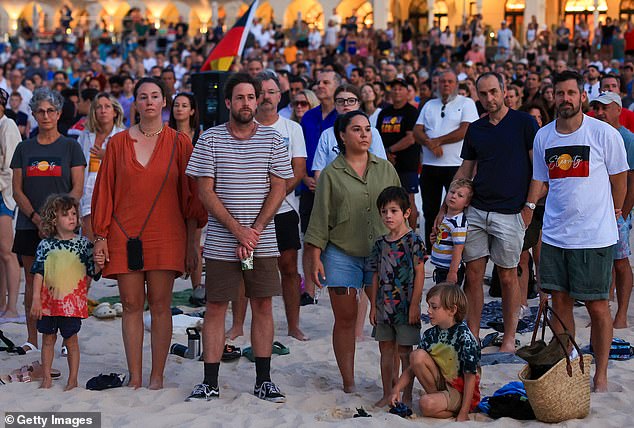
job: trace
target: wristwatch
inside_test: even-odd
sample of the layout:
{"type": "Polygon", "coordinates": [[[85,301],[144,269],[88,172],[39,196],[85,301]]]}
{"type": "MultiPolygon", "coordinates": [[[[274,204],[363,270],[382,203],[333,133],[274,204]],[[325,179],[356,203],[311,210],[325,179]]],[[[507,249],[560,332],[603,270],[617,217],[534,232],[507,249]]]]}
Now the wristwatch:
{"type": "Polygon", "coordinates": [[[536,206],[536,204],[531,202],[526,202],[524,205],[530,209],[533,210],[535,210],[536,206]]]}

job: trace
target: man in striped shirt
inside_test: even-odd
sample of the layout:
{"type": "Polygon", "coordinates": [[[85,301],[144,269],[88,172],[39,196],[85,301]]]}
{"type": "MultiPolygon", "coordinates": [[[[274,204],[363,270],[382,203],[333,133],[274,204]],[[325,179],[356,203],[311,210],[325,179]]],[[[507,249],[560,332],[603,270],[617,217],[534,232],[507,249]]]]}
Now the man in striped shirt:
{"type": "Polygon", "coordinates": [[[237,300],[241,281],[245,286],[245,296],[250,299],[252,314],[251,338],[256,370],[255,396],[268,401],[284,403],[285,397],[270,379],[270,363],[274,331],[272,311],[272,296],[282,294],[276,259],[279,255],[273,219],[286,194],[286,180],[293,177],[288,151],[280,134],[275,129],[258,124],[254,118],[262,86],[247,74],[237,73],[228,79],[224,90],[226,106],[230,113],[229,122],[210,129],[201,134],[185,172],[198,180],[200,198],[209,213],[209,219],[203,255],[206,260],[206,295],[207,305],[203,330],[204,360],[204,381],[196,386],[187,400],[208,400],[219,396],[218,373],[225,340],[224,325],[228,302],[237,300]],[[240,261],[253,255],[252,269],[242,270],[240,261]]]}

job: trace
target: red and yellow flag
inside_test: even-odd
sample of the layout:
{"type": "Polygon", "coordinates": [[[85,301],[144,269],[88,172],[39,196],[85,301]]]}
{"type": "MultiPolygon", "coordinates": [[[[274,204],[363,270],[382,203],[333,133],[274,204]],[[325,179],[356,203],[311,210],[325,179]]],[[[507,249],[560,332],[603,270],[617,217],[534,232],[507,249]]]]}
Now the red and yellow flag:
{"type": "Polygon", "coordinates": [[[209,71],[213,70],[222,71],[228,71],[235,57],[241,55],[255,15],[255,12],[258,6],[259,0],[254,0],[249,8],[238,20],[235,24],[223,37],[210,53],[200,71],[209,71]]]}

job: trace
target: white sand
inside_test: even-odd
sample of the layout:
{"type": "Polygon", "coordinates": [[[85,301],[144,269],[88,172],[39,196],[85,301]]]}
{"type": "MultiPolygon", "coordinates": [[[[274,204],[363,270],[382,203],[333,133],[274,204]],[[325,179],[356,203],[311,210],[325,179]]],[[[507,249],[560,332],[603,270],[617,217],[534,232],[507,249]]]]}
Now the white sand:
{"type": "MultiPolygon", "coordinates": [[[[126,387],[99,392],[84,390],[87,379],[100,373],[127,372],[121,337],[121,320],[104,321],[91,317],[85,321],[79,336],[82,355],[79,376],[80,387],[70,392],[63,392],[68,370],[65,359],[56,355],[54,367],[61,370],[62,376],[49,391],[37,389],[39,382],[15,383],[0,387],[0,406],[6,411],[101,411],[103,427],[146,426],[150,427],[225,426],[248,427],[301,426],[417,426],[444,426],[456,424],[453,420],[436,420],[418,417],[413,420],[405,420],[371,406],[381,395],[378,346],[370,337],[357,344],[356,365],[357,394],[343,394],[341,380],[331,347],[331,333],[333,318],[327,295],[323,293],[318,305],[301,308],[301,328],[312,340],[301,342],[286,336],[286,325],[281,298],[274,298],[276,339],[289,346],[291,353],[286,356],[272,356],[272,378],[288,397],[286,404],[273,404],[259,400],[252,395],[255,376],[253,364],[244,358],[220,366],[221,398],[210,402],[183,402],[193,386],[203,378],[203,363],[170,355],[167,363],[165,389],[153,392],[144,388],[135,391],[126,387]],[[362,406],[374,417],[365,419],[352,419],[355,409],[362,406]]],[[[587,419],[566,422],[567,427],[620,427],[633,426],[634,359],[626,362],[609,361],[610,393],[592,394],[591,413],[587,419]]],[[[489,395],[506,383],[516,380],[522,365],[484,366],[481,387],[483,395],[489,395]]],[[[0,373],[7,373],[39,358],[39,352],[23,356],[11,356],[3,352],[0,356],[0,373]]],[[[576,308],[577,334],[581,347],[588,343],[590,329],[585,327],[589,319],[584,308],[576,308]]],[[[525,423],[506,418],[494,422],[482,415],[473,418],[498,427],[531,426],[543,425],[536,422],[525,423]]],[[[6,324],[0,327],[16,344],[22,343],[26,333],[24,325],[6,324]]],[[[117,287],[107,287],[112,281],[103,280],[91,287],[91,298],[118,294],[117,287]]],[[[150,335],[146,332],[144,346],[144,383],[148,382],[150,367],[150,335]]],[[[634,327],[616,331],[615,335],[634,343],[634,327]]],[[[175,332],[173,342],[187,343],[186,335],[175,332]]],[[[244,337],[234,341],[237,346],[249,346],[249,339],[244,337]]],[[[177,280],[176,290],[189,287],[189,281],[177,280]]],[[[530,334],[518,335],[524,345],[530,340],[530,334]]],[[[428,277],[424,289],[429,290],[432,282],[428,277]]],[[[420,385],[415,384],[415,397],[420,394],[420,385]]],[[[250,315],[244,326],[249,334],[250,315]]],[[[58,355],[61,344],[61,338],[55,348],[58,355]]],[[[630,315],[629,323],[634,326],[634,317],[630,315]]],[[[370,334],[369,324],[364,332],[370,334]]],[[[482,330],[481,337],[490,331],[482,330]]]]}

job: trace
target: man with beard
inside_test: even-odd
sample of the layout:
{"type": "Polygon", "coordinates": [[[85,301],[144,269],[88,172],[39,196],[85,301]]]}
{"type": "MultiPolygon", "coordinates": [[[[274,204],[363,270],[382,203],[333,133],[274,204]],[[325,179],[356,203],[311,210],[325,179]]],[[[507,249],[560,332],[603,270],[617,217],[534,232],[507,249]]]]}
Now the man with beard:
{"type": "MultiPolygon", "coordinates": [[[[478,338],[483,304],[483,279],[488,257],[496,265],[501,284],[504,333],[500,352],[515,352],[515,334],[518,321],[520,305],[517,269],[523,244],[525,230],[528,223],[523,223],[521,212],[524,207],[531,177],[531,164],[533,140],[538,127],[534,119],[526,113],[510,109],[504,103],[505,90],[502,76],[493,72],[481,74],[476,83],[479,99],[488,114],[470,125],[466,133],[461,154],[463,161],[454,178],[473,178],[474,192],[470,205],[466,211],[468,226],[467,236],[463,253],[463,260],[466,264],[466,275],[465,290],[469,303],[468,325],[473,334],[478,338]]],[[[445,210],[441,210],[437,224],[441,220],[445,210]]],[[[536,206],[531,203],[530,210],[536,206]]]]}
{"type": "MultiPolygon", "coordinates": [[[[555,102],[558,118],[539,130],[535,138],[533,176],[526,205],[532,205],[548,192],[543,223],[540,274],[542,289],[552,293],[553,307],[564,323],[553,321],[556,334],[568,330],[574,337],[575,327],[573,312],[575,300],[583,300],[591,320],[591,343],[596,361],[593,390],[604,393],[608,388],[607,369],[609,352],[613,335],[613,326],[608,302],[613,260],[613,246],[618,240],[617,220],[620,216],[625,197],[628,167],[624,142],[618,131],[608,124],[583,114],[581,107],[587,98],[583,77],[573,71],[565,71],[554,78],[555,102]]],[[[530,221],[531,210],[524,210],[524,222],[530,221]]]]}
{"type": "Polygon", "coordinates": [[[224,325],[228,302],[237,300],[241,282],[245,283],[245,296],[250,299],[252,312],[251,341],[255,359],[256,377],[254,393],[258,398],[274,402],[285,402],[285,397],[270,379],[270,364],[274,329],[272,311],[272,296],[282,294],[276,258],[279,257],[273,219],[286,194],[286,180],[294,177],[283,137],[275,129],[258,124],[254,118],[261,85],[247,74],[237,73],[228,79],[224,89],[226,106],[230,113],[229,122],[209,129],[200,136],[185,173],[197,179],[200,199],[209,213],[209,219],[203,255],[206,260],[206,310],[203,331],[204,361],[204,380],[194,388],[187,400],[208,400],[219,397],[218,374],[225,338],[224,325]]]}

